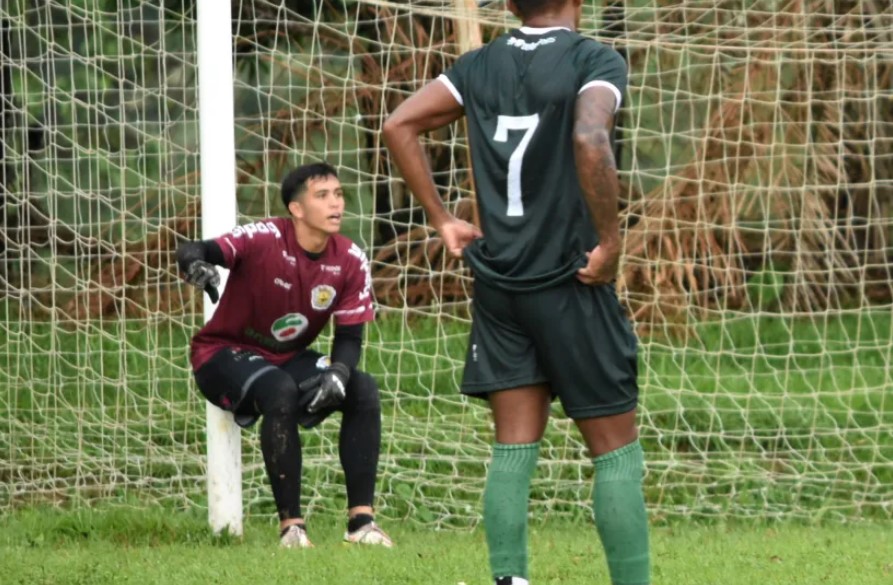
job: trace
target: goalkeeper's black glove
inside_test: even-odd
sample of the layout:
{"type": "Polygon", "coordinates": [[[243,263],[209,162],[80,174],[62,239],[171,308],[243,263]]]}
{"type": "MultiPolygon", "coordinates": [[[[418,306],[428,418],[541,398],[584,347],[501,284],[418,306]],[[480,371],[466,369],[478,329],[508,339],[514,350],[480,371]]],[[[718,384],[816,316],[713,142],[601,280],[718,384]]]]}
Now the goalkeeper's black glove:
{"type": "Polygon", "coordinates": [[[312,415],[325,409],[336,407],[344,401],[346,394],[346,389],[350,375],[349,368],[344,364],[335,362],[319,374],[307,379],[299,385],[299,389],[304,392],[314,393],[313,398],[306,407],[306,411],[312,415]]]}
{"type": "Polygon", "coordinates": [[[209,296],[212,303],[216,303],[220,297],[216,287],[220,285],[220,277],[216,267],[212,264],[202,260],[195,260],[189,266],[185,276],[185,281],[199,289],[203,289],[209,296]]]}

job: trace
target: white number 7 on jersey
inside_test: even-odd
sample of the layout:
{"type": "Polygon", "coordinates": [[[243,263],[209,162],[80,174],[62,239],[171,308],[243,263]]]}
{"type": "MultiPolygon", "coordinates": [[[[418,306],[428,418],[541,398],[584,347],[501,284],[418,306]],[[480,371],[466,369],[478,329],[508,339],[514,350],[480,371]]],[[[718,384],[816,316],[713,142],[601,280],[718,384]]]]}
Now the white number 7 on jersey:
{"type": "Polygon", "coordinates": [[[523,157],[527,147],[539,123],[539,114],[525,116],[509,116],[499,115],[494,140],[498,142],[507,142],[509,130],[526,130],[525,134],[509,159],[507,186],[507,216],[524,216],[524,211],[522,199],[521,176],[523,157]]]}

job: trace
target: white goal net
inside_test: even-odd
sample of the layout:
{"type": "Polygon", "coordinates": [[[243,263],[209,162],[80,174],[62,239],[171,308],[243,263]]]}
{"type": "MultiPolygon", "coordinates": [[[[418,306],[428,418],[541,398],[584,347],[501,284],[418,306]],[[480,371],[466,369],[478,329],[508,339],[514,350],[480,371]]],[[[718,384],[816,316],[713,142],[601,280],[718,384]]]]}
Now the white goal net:
{"type": "MultiPolygon", "coordinates": [[[[647,459],[646,497],[654,518],[703,517],[893,518],[893,7],[887,0],[601,1],[587,3],[582,32],[620,50],[630,65],[630,85],[619,118],[617,160],[621,172],[625,245],[619,290],[640,334],[641,433],[647,459]]],[[[178,281],[172,253],[180,239],[200,237],[196,9],[191,2],[159,0],[5,0],[0,12],[0,511],[38,503],[71,504],[99,499],[131,505],[205,505],[204,404],[193,383],[187,361],[189,338],[201,324],[201,299],[178,281]]],[[[325,159],[338,167],[351,199],[345,230],[371,257],[380,319],[370,328],[363,364],[382,386],[384,434],[379,487],[381,513],[441,527],[476,523],[492,432],[486,407],[458,396],[468,325],[469,272],[446,258],[387,158],[379,132],[383,120],[407,95],[448,67],[459,53],[517,24],[498,2],[478,11],[469,1],[237,0],[232,3],[235,62],[235,128],[240,222],[281,213],[277,185],[289,168],[325,159]]],[[[541,517],[586,515],[593,470],[574,428],[555,407],[534,484],[534,509],[541,517]]],[[[337,420],[303,435],[305,505],[311,513],[340,510],[345,504],[337,453],[337,420]]],[[[467,145],[462,124],[425,137],[437,184],[456,214],[473,216],[467,145]]],[[[255,430],[243,432],[244,491],[248,514],[273,514],[255,430]]]]}

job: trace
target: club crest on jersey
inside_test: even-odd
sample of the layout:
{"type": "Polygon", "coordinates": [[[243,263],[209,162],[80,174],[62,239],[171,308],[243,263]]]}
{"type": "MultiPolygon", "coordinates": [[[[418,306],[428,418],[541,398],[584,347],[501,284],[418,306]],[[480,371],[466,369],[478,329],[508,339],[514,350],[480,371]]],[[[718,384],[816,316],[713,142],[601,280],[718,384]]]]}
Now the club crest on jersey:
{"type": "Polygon", "coordinates": [[[271,325],[271,333],[276,340],[282,342],[290,341],[300,336],[306,329],[308,325],[308,319],[303,315],[299,313],[290,313],[279,318],[271,325]]]}
{"type": "Polygon", "coordinates": [[[333,304],[336,294],[335,289],[329,285],[318,285],[311,290],[311,304],[313,308],[318,311],[323,311],[329,308],[333,304]]]}

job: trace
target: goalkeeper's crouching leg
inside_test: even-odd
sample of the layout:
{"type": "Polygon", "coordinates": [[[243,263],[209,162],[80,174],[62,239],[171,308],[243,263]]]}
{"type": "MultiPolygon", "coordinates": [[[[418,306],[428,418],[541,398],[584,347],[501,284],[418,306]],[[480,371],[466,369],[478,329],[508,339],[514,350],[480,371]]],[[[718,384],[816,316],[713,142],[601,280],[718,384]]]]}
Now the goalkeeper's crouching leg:
{"type": "MultiPolygon", "coordinates": [[[[341,408],[343,415],[339,439],[339,455],[345,477],[348,505],[349,510],[368,507],[370,512],[373,508],[381,439],[381,411],[378,386],[374,378],[362,371],[354,371],[349,380],[345,400],[341,408]]],[[[374,516],[370,513],[353,514],[348,524],[348,530],[345,541],[366,544],[392,545],[390,538],[374,523],[374,516]]]]}

